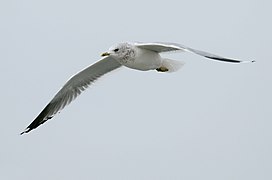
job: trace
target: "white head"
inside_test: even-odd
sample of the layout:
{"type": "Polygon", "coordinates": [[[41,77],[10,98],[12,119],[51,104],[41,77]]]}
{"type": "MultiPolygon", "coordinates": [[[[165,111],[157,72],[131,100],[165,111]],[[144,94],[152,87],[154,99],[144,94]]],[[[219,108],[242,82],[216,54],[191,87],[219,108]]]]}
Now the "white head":
{"type": "Polygon", "coordinates": [[[127,61],[131,59],[134,59],[135,55],[135,49],[131,44],[127,43],[120,43],[116,45],[111,47],[108,52],[106,52],[101,55],[102,57],[107,56],[109,56],[119,61],[127,61]]]}

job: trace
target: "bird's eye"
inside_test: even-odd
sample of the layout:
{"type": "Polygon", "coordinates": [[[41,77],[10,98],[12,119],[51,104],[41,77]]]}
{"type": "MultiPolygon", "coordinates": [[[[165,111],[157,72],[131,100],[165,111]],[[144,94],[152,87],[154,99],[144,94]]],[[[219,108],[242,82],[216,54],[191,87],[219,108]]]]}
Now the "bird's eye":
{"type": "Polygon", "coordinates": [[[112,51],[117,52],[119,51],[119,48],[117,48],[112,51]]]}

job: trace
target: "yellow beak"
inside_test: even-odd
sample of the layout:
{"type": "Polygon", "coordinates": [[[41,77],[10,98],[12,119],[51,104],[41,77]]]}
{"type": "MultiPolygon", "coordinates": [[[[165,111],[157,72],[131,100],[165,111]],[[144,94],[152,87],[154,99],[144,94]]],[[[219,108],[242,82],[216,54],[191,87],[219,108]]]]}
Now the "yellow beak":
{"type": "Polygon", "coordinates": [[[102,57],[107,56],[111,55],[110,54],[109,52],[104,52],[106,53],[101,54],[102,57]]]}

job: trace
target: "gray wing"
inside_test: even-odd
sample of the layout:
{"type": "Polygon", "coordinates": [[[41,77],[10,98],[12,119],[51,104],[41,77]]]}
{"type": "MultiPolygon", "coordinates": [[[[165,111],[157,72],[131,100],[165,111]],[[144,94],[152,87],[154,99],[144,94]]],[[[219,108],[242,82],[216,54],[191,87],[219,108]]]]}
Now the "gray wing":
{"type": "Polygon", "coordinates": [[[253,61],[244,61],[237,59],[223,57],[206,52],[202,51],[187,47],[186,46],[174,43],[163,43],[159,42],[149,43],[144,43],[138,42],[133,44],[135,45],[135,46],[153,51],[160,53],[166,52],[177,51],[185,51],[197,54],[204,57],[215,60],[224,61],[234,63],[251,62],[255,62],[253,61]]]}
{"type": "Polygon", "coordinates": [[[119,68],[122,65],[115,60],[109,57],[104,58],[92,65],[84,69],[70,78],[66,83],[58,92],[54,97],[48,104],[35,119],[21,134],[27,133],[32,130],[36,128],[48,120],[52,118],[55,114],[61,110],[66,106],[85,90],[90,85],[96,80],[103,75],[115,69],[119,68]]]}

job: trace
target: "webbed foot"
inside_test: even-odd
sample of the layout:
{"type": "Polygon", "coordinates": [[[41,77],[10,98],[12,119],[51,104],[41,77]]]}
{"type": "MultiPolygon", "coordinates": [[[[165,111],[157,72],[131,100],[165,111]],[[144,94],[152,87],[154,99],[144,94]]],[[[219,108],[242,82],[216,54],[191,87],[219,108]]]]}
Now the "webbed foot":
{"type": "Polygon", "coordinates": [[[170,70],[165,67],[161,67],[156,69],[158,72],[166,72],[170,70]]]}

